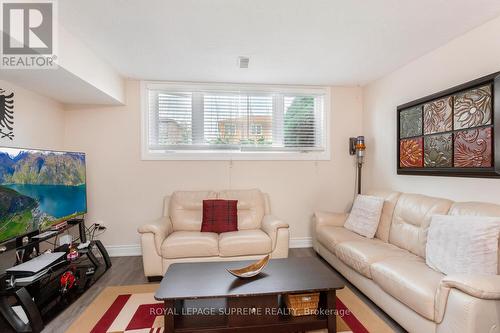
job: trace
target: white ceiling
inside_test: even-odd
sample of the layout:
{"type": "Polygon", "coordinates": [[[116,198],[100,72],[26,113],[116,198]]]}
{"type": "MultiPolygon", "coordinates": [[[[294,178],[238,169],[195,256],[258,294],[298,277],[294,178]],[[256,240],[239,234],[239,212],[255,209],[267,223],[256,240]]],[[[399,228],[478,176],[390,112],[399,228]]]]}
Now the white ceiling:
{"type": "Polygon", "coordinates": [[[500,1],[495,0],[193,0],[60,0],[59,22],[124,76],[137,79],[187,81],[347,85],[364,84],[391,72],[418,57],[500,14],[500,1]],[[241,55],[250,57],[250,69],[238,69],[236,58],[241,55]]]}

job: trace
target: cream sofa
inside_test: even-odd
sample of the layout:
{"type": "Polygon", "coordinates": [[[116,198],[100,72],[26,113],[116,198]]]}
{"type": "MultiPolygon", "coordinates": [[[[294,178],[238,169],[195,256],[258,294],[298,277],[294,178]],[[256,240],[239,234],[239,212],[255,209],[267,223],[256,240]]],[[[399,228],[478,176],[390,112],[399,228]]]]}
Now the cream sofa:
{"type": "Polygon", "coordinates": [[[165,198],[163,217],[151,223],[142,226],[138,228],[141,238],[144,272],[147,278],[163,276],[170,264],[180,262],[221,261],[259,259],[264,255],[270,254],[272,258],[288,258],[289,238],[288,224],[271,215],[268,195],[258,190],[228,190],[219,192],[211,191],[178,191],[165,198]],[[238,231],[218,234],[209,232],[200,232],[202,219],[202,200],[207,199],[217,199],[238,199],[238,231]]]}
{"type": "Polygon", "coordinates": [[[409,332],[468,333],[500,333],[500,275],[489,276],[473,275],[445,275],[428,267],[425,262],[425,251],[427,232],[432,216],[436,214],[493,216],[500,216],[500,206],[486,203],[458,202],[415,194],[403,194],[392,192],[376,192],[371,193],[385,198],[381,220],[374,239],[367,239],[342,227],[348,214],[317,212],[314,217],[313,245],[316,252],[326,260],[347,279],[409,332]]]}

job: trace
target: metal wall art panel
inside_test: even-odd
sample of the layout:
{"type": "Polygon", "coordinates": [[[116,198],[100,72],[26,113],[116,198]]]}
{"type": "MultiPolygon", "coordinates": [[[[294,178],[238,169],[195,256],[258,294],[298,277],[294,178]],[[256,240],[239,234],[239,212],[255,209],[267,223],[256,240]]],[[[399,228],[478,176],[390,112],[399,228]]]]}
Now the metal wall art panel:
{"type": "Polygon", "coordinates": [[[400,167],[404,168],[419,167],[423,167],[423,148],[422,144],[423,142],[421,137],[419,138],[411,139],[407,139],[401,140],[400,145],[400,150],[401,154],[400,161],[400,167]]]}
{"type": "Polygon", "coordinates": [[[486,168],[492,166],[492,128],[476,128],[467,130],[459,131],[454,133],[455,138],[454,151],[454,166],[459,167],[486,168]]]}
{"type": "Polygon", "coordinates": [[[425,136],[424,141],[424,167],[453,167],[453,149],[452,136],[451,132],[446,134],[441,134],[435,135],[425,136]]]}
{"type": "Polygon", "coordinates": [[[417,107],[401,111],[400,116],[400,138],[406,138],[413,137],[422,135],[422,107],[417,107]]]}
{"type": "Polygon", "coordinates": [[[445,132],[452,130],[452,97],[449,97],[441,99],[428,103],[424,104],[424,134],[431,134],[445,132]]]}
{"type": "Polygon", "coordinates": [[[492,101],[491,86],[485,86],[479,88],[470,90],[456,95],[454,103],[454,129],[456,130],[476,127],[491,124],[492,120],[492,101]]]}

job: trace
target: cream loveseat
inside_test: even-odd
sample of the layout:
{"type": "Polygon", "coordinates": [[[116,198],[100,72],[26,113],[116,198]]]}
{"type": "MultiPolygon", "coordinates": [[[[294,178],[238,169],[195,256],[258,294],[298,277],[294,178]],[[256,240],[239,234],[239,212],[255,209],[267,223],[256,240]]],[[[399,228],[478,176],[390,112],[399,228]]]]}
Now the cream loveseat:
{"type": "Polygon", "coordinates": [[[403,194],[391,192],[375,192],[370,194],[385,198],[382,216],[374,239],[369,239],[352,232],[343,227],[347,214],[316,212],[314,219],[314,250],[368,297],[409,332],[468,333],[500,333],[500,275],[487,276],[475,275],[445,275],[428,267],[425,262],[425,255],[427,232],[432,215],[439,214],[459,215],[500,216],[500,206],[486,203],[457,202],[415,194],[403,194]]]}
{"type": "Polygon", "coordinates": [[[141,238],[144,272],[147,277],[163,276],[170,264],[180,262],[221,261],[255,259],[260,259],[264,255],[270,254],[272,258],[288,258],[289,236],[288,224],[271,215],[268,195],[258,190],[228,190],[219,192],[211,191],[178,191],[165,198],[163,217],[152,223],[144,225],[138,228],[141,238]],[[202,200],[207,199],[218,199],[238,199],[238,231],[222,233],[200,232],[202,220],[202,200]]]}

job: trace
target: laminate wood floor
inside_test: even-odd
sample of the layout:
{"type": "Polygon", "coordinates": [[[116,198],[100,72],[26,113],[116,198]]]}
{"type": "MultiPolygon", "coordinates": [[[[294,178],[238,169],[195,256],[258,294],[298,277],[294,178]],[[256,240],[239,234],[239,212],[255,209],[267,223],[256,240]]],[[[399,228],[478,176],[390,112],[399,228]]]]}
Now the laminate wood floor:
{"type": "MultiPolygon", "coordinates": [[[[113,265],[109,271],[88,290],[76,301],[44,327],[43,333],[63,333],[81,313],[95,298],[102,290],[108,286],[142,284],[149,283],[143,274],[142,261],[142,257],[137,257],[116,257],[112,258],[113,265]]],[[[397,332],[406,332],[372,302],[368,299],[352,285],[346,281],[346,285],[352,290],[376,313],[397,332]]],[[[312,248],[301,248],[299,249],[290,249],[290,257],[300,257],[317,256],[312,248]]],[[[5,332],[10,331],[4,331],[3,326],[0,331],[5,332]]]]}

